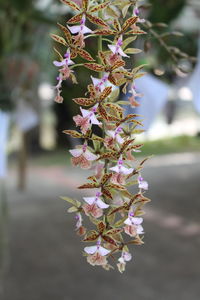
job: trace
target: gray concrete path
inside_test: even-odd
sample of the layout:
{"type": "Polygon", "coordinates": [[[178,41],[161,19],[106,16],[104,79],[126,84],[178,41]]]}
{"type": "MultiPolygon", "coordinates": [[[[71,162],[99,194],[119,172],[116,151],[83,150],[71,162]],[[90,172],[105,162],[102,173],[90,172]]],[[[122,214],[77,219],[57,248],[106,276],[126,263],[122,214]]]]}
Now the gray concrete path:
{"type": "Polygon", "coordinates": [[[200,173],[200,155],[186,154],[157,157],[147,164],[143,176],[149,181],[150,187],[148,194],[152,201],[146,210],[144,227],[145,231],[145,245],[133,249],[134,260],[128,265],[126,273],[122,275],[116,271],[107,272],[98,267],[94,268],[87,264],[81,253],[83,245],[73,231],[74,221],[72,216],[66,213],[67,205],[64,201],[58,199],[60,195],[81,195],[74,189],[77,185],[84,182],[84,172],[54,166],[46,168],[32,167],[29,178],[29,184],[26,193],[20,193],[15,190],[15,173],[11,172],[8,184],[8,193],[10,213],[9,231],[10,245],[10,258],[9,267],[4,280],[4,300],[111,300],[200,300],[200,173]]]}

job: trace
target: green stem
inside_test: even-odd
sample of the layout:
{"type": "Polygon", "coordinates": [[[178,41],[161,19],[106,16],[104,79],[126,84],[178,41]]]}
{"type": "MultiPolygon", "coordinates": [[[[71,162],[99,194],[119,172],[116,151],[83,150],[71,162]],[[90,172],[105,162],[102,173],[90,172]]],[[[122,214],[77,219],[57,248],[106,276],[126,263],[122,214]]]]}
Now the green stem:
{"type": "MultiPolygon", "coordinates": [[[[102,51],[103,49],[103,37],[100,35],[99,34],[98,41],[98,51],[102,51]]],[[[105,131],[106,125],[104,119],[102,122],[103,126],[102,127],[103,134],[103,138],[105,138],[105,131]]],[[[109,160],[105,159],[105,163],[104,170],[105,168],[105,173],[107,173],[108,167],[108,161],[109,160]]],[[[102,18],[103,18],[103,14],[101,10],[99,13],[99,17],[102,18]]],[[[99,78],[102,78],[103,74],[101,71],[99,74],[99,78]]],[[[98,62],[101,63],[101,61],[99,57],[98,58],[98,62]]],[[[103,1],[102,0],[99,2],[103,3],[103,1]]],[[[104,148],[105,150],[105,147],[104,148]]]]}
{"type": "Polygon", "coordinates": [[[77,67],[85,65],[82,63],[78,64],[75,64],[71,66],[70,65],[70,69],[76,68],[77,67]]]}

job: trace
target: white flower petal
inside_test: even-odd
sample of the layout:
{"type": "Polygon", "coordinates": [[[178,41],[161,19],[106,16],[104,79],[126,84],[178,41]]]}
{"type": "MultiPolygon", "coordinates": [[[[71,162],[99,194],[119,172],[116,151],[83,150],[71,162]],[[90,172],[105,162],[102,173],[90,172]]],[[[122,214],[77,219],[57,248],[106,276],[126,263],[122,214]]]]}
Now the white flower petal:
{"type": "Polygon", "coordinates": [[[88,150],[86,150],[83,154],[83,155],[87,160],[92,161],[96,160],[98,157],[99,156],[97,156],[88,150]]]}
{"type": "Polygon", "coordinates": [[[60,61],[53,61],[53,63],[55,66],[60,67],[66,65],[66,60],[65,59],[63,60],[59,62],[60,61]]]}
{"type": "Polygon", "coordinates": [[[132,222],[136,225],[138,225],[142,224],[143,220],[143,218],[141,217],[131,217],[132,222]]]}
{"type": "Polygon", "coordinates": [[[115,166],[108,169],[112,171],[113,171],[117,173],[120,173],[120,170],[118,165],[115,166]]]}
{"type": "Polygon", "coordinates": [[[118,49],[118,54],[119,54],[124,57],[130,57],[124,53],[121,47],[118,49]]]}
{"type": "Polygon", "coordinates": [[[92,205],[95,201],[95,197],[83,197],[84,201],[88,203],[90,205],[92,205]]]}
{"type": "Polygon", "coordinates": [[[100,255],[105,256],[112,251],[108,250],[105,248],[101,246],[100,246],[98,250],[98,253],[99,251],[100,255]]]}
{"type": "Polygon", "coordinates": [[[109,205],[105,203],[99,198],[98,199],[96,202],[96,203],[98,206],[99,207],[103,209],[105,209],[109,207],[109,205]]]}
{"type": "Polygon", "coordinates": [[[81,107],[80,108],[81,112],[83,117],[86,118],[84,117],[88,117],[91,112],[88,110],[86,110],[81,107]]]}
{"type": "Polygon", "coordinates": [[[116,51],[117,46],[115,45],[108,45],[109,48],[115,55],[116,51]]]}
{"type": "Polygon", "coordinates": [[[81,31],[83,34],[90,33],[92,33],[92,30],[86,26],[84,25],[83,24],[81,31]]]}
{"type": "Polygon", "coordinates": [[[140,181],[138,186],[139,186],[140,189],[148,190],[148,182],[146,181],[140,181]]]}
{"type": "Polygon", "coordinates": [[[101,79],[96,78],[92,76],[91,77],[92,81],[95,87],[96,86],[101,82],[101,79]]]}
{"type": "Polygon", "coordinates": [[[68,59],[67,62],[68,65],[71,65],[75,63],[70,59],[68,59]]]}
{"type": "Polygon", "coordinates": [[[125,261],[123,257],[120,257],[118,260],[121,264],[125,264],[125,261]]]}
{"type": "Polygon", "coordinates": [[[127,218],[124,222],[124,224],[129,225],[129,226],[132,225],[131,219],[129,218],[127,218]]]}
{"type": "Polygon", "coordinates": [[[84,250],[87,254],[94,254],[97,250],[97,246],[88,246],[90,247],[85,247],[84,250]]]}
{"type": "Polygon", "coordinates": [[[132,173],[134,169],[132,168],[127,168],[123,166],[121,166],[120,171],[120,173],[122,173],[126,175],[128,175],[132,173]]]}
{"type": "Polygon", "coordinates": [[[107,130],[107,135],[113,138],[114,140],[115,135],[115,131],[113,131],[109,130],[108,132],[107,130]]]}
{"type": "Polygon", "coordinates": [[[81,149],[72,149],[68,151],[75,157],[79,157],[83,152],[83,150],[81,149]]]}
{"type": "Polygon", "coordinates": [[[117,142],[120,144],[122,144],[124,141],[124,139],[118,134],[117,133],[116,138],[117,142]]]}
{"type": "Polygon", "coordinates": [[[132,259],[132,255],[128,252],[123,252],[123,257],[125,261],[130,261],[132,259]]]}
{"type": "Polygon", "coordinates": [[[144,234],[144,230],[142,226],[140,225],[138,225],[137,228],[137,234],[144,234]]]}
{"type": "Polygon", "coordinates": [[[100,125],[101,124],[96,117],[94,113],[90,118],[91,124],[98,125],[100,125]]]}
{"type": "Polygon", "coordinates": [[[68,28],[71,32],[73,34],[79,33],[81,30],[81,26],[79,25],[75,25],[73,26],[67,26],[68,28]]]}

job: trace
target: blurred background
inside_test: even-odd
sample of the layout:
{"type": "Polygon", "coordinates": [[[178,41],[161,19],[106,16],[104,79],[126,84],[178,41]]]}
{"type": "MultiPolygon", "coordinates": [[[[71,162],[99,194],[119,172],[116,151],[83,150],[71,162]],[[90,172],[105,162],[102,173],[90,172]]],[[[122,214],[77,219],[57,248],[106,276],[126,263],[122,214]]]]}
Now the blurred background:
{"type": "MultiPolygon", "coordinates": [[[[175,68],[168,52],[160,44],[152,33],[137,40],[136,47],[142,47],[145,52],[134,57],[135,63],[148,63],[148,75],[136,81],[136,89],[144,94],[137,112],[143,115],[146,132],[137,138],[145,143],[142,153],[137,154],[138,159],[153,154],[153,158],[147,164],[142,177],[149,181],[150,189],[147,195],[153,200],[146,209],[145,222],[145,246],[133,248],[133,259],[123,276],[115,271],[108,272],[89,266],[82,255],[83,246],[74,232],[74,221],[72,216],[67,214],[67,206],[58,196],[82,197],[76,187],[86,179],[85,172],[71,167],[67,149],[74,146],[75,141],[63,134],[61,130],[73,128],[72,116],[78,112],[78,107],[69,100],[77,94],[77,86],[66,81],[63,88],[64,104],[54,103],[54,88],[57,74],[52,62],[55,58],[50,33],[59,31],[56,26],[57,21],[64,24],[71,12],[56,0],[33,1],[29,0],[0,0],[0,60],[1,64],[0,73],[0,300],[54,300],[105,299],[172,300],[199,300],[200,260],[199,254],[200,240],[200,203],[199,199],[200,147],[200,66],[199,59],[190,59],[186,56],[181,58],[175,68]]],[[[157,33],[164,34],[168,31],[182,31],[185,36],[166,35],[165,42],[193,57],[200,58],[200,0],[150,0],[151,7],[142,9],[141,13],[154,24],[162,22],[168,24],[169,28],[152,27],[157,33]]],[[[78,95],[84,94],[89,74],[87,70],[79,69],[78,80],[78,95]]],[[[91,41],[91,53],[95,46],[91,41]]]]}

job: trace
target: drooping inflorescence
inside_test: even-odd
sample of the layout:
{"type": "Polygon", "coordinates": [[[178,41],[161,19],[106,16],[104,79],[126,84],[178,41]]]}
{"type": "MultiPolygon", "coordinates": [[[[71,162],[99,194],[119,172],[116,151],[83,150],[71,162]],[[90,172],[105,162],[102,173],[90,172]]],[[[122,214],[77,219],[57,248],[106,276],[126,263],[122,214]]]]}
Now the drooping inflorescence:
{"type": "Polygon", "coordinates": [[[142,225],[143,205],[151,200],[144,196],[149,184],[141,177],[141,170],[146,159],[140,162],[136,160],[134,153],[139,152],[142,145],[135,142],[136,135],[144,131],[137,126],[142,126],[137,114],[126,114],[125,107],[129,105],[133,107],[139,106],[138,100],[141,95],[136,91],[135,80],[145,74],[141,71],[143,66],[139,66],[129,69],[125,68],[131,60],[131,56],[142,51],[130,46],[138,36],[146,33],[140,28],[140,24],[146,21],[140,17],[137,0],[120,1],[70,0],[60,0],[74,11],[74,16],[68,20],[66,26],[59,24],[63,36],[52,34],[52,38],[64,47],[63,55],[55,48],[59,61],[54,61],[54,65],[59,68],[58,83],[55,88],[57,92],[55,101],[60,103],[64,100],[61,94],[63,80],[70,79],[73,83],[77,83],[76,77],[77,67],[87,68],[98,75],[90,77],[91,82],[87,87],[86,94],[73,99],[80,107],[80,114],[73,117],[77,129],[63,131],[72,137],[84,141],[74,149],[69,150],[73,166],[78,166],[84,169],[90,169],[92,173],[85,183],[77,188],[89,191],[88,197],[85,197],[80,201],[66,197],[62,197],[73,205],[68,211],[75,213],[77,234],[84,236],[83,241],[91,244],[83,249],[90,265],[100,265],[108,271],[115,262],[120,272],[124,272],[126,264],[132,257],[129,251],[129,245],[141,245],[144,232],[142,225]],[[98,40],[95,58],[88,52],[87,41],[90,37],[98,40]],[[129,93],[129,97],[127,101],[118,100],[118,96],[120,87],[124,94],[129,93]],[[88,217],[91,222],[91,228],[87,229],[83,225],[84,217],[88,217]],[[76,64],[76,56],[83,58],[83,63],[76,64]],[[98,135],[94,133],[95,127],[99,128],[98,135]]]}

